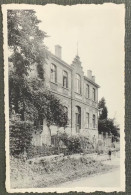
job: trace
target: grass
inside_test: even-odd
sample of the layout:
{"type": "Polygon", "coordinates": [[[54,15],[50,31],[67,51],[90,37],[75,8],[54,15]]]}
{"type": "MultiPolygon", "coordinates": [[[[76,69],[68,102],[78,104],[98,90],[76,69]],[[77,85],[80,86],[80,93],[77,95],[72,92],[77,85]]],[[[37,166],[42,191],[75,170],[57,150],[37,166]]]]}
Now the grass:
{"type": "Polygon", "coordinates": [[[64,157],[60,160],[47,160],[43,159],[37,162],[31,163],[27,161],[24,162],[23,160],[15,158],[12,157],[10,162],[11,166],[11,188],[40,188],[49,187],[53,185],[68,181],[79,178],[91,175],[92,174],[96,174],[98,173],[107,171],[112,168],[112,166],[101,164],[103,163],[94,160],[90,158],[82,157],[78,159],[68,157],[64,157]]]}

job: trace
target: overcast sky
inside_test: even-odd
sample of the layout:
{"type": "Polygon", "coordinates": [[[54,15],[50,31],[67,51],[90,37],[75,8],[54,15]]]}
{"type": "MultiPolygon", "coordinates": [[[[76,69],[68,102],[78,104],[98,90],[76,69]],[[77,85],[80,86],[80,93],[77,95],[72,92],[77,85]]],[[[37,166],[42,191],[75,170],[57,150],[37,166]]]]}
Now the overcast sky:
{"type": "Polygon", "coordinates": [[[97,5],[81,5],[67,6],[53,5],[49,4],[45,6],[35,6],[38,18],[42,21],[39,27],[46,32],[51,37],[45,38],[45,43],[48,47],[51,52],[54,53],[54,45],[58,44],[62,46],[62,59],[68,63],[71,64],[77,52],[77,41],[78,43],[78,51],[82,64],[86,76],[87,72],[87,69],[91,69],[93,73],[96,77],[96,82],[100,85],[99,94],[99,100],[103,97],[105,97],[108,110],[108,114],[110,118],[116,118],[116,121],[122,128],[124,123],[124,59],[124,17],[125,14],[124,5],[119,5],[113,4],[107,3],[109,4],[97,5]]]}

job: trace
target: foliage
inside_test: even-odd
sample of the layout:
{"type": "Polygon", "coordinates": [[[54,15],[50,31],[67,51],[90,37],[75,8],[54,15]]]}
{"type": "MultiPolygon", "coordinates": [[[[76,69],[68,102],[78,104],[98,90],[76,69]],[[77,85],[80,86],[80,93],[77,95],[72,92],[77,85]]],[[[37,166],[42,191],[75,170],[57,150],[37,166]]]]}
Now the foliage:
{"type": "Polygon", "coordinates": [[[103,132],[105,136],[106,133],[110,134],[111,133],[115,136],[119,136],[118,130],[119,128],[116,124],[115,126],[114,119],[112,119],[108,118],[108,113],[106,105],[106,102],[104,98],[102,98],[99,102],[98,106],[100,110],[102,107],[102,112],[99,117],[98,124],[98,129],[99,133],[103,132]]]}
{"type": "Polygon", "coordinates": [[[77,153],[93,151],[93,146],[91,142],[90,143],[89,139],[81,135],[77,136],[78,135],[71,135],[69,136],[65,133],[59,135],[59,140],[62,140],[65,145],[67,148],[69,153],[77,153]]]}
{"type": "Polygon", "coordinates": [[[11,74],[10,73],[9,80],[9,99],[10,111],[12,112],[14,109],[15,113],[21,114],[21,120],[23,120],[23,121],[28,119],[32,121],[38,118],[38,111],[35,107],[33,103],[32,98],[31,89],[28,82],[26,78],[22,78],[17,75],[11,74]]]}
{"type": "Polygon", "coordinates": [[[41,69],[40,71],[42,75],[41,76],[39,75],[41,79],[44,79],[44,67],[43,66],[45,62],[45,60],[47,56],[45,47],[43,43],[44,38],[47,36],[45,32],[41,31],[38,26],[40,22],[35,14],[35,11],[31,10],[8,10],[7,14],[8,30],[8,44],[10,53],[9,60],[9,93],[10,107],[10,111],[14,110],[17,113],[21,114],[21,118],[24,122],[28,117],[32,120],[38,118],[38,112],[34,106],[30,87],[27,79],[28,73],[31,69],[32,64],[37,64],[37,66],[42,66],[43,68],[43,72],[41,69]],[[25,120],[25,115],[26,115],[26,119],[25,120]]]}
{"type": "Polygon", "coordinates": [[[80,138],[75,136],[74,136],[67,137],[67,140],[64,140],[64,143],[67,147],[69,151],[69,152],[74,153],[78,153],[82,152],[80,140],[80,138]]]}
{"type": "Polygon", "coordinates": [[[103,110],[102,111],[102,112],[99,117],[100,120],[107,119],[108,115],[108,110],[107,110],[105,98],[104,97],[100,99],[102,100],[99,101],[98,108],[103,110]]]}
{"type": "Polygon", "coordinates": [[[10,53],[9,60],[9,96],[10,114],[10,118],[12,117],[12,113],[19,114],[20,120],[11,121],[10,129],[10,133],[11,141],[10,139],[11,151],[12,154],[23,152],[24,148],[28,149],[31,139],[32,131],[35,127],[39,131],[39,125],[44,121],[42,120],[46,118],[48,126],[54,123],[55,125],[65,127],[68,121],[67,113],[64,112],[64,108],[58,99],[53,95],[45,89],[44,80],[44,65],[46,62],[46,58],[48,57],[46,48],[43,42],[45,37],[47,37],[46,33],[40,30],[39,27],[40,22],[35,14],[35,11],[31,10],[8,10],[7,16],[8,26],[8,44],[10,53]],[[38,77],[33,79],[29,77],[29,71],[31,71],[32,65],[37,65],[38,77]]]}
{"type": "Polygon", "coordinates": [[[35,11],[31,10],[8,10],[8,43],[11,54],[9,58],[9,73],[10,71],[9,80],[9,89],[10,107],[10,111],[14,110],[17,113],[21,114],[21,120],[25,120],[30,119],[28,120],[42,121],[44,117],[47,119],[48,125],[55,124],[59,126],[65,126],[67,123],[67,113],[65,113],[62,105],[58,99],[50,93],[45,90],[44,81],[44,75],[42,72],[44,64],[47,61],[45,60],[47,56],[46,48],[43,43],[44,38],[47,37],[46,33],[40,30],[38,26],[40,22],[35,15],[35,11]],[[34,80],[28,78],[28,73],[33,63],[37,64],[38,71],[40,77],[34,80]]]}
{"type": "Polygon", "coordinates": [[[104,135],[107,133],[109,134],[107,135],[113,134],[114,136],[118,136],[119,137],[120,136],[118,132],[119,128],[118,126],[114,124],[114,119],[110,119],[100,120],[99,118],[98,125],[98,129],[99,133],[102,133],[103,131],[104,135]]]}
{"type": "MultiPolygon", "coordinates": [[[[31,10],[8,10],[7,14],[8,30],[8,43],[11,54],[12,54],[9,59],[13,64],[15,68],[16,73],[20,76],[26,75],[28,74],[27,70],[30,69],[30,65],[34,63],[38,63],[38,67],[42,67],[45,62],[45,59],[47,55],[44,44],[43,43],[44,38],[47,36],[46,33],[40,30],[39,27],[40,20],[38,20],[36,14],[35,16],[35,11],[31,10]]],[[[42,68],[40,68],[40,72],[41,76],[40,76],[43,80],[42,69],[42,68]]]]}
{"type": "Polygon", "coordinates": [[[54,124],[60,127],[65,127],[67,125],[68,121],[68,116],[66,112],[64,111],[64,107],[60,102],[60,100],[55,97],[52,93],[46,90],[41,92],[40,90],[34,92],[34,104],[37,109],[39,114],[38,119],[41,121],[43,121],[43,119],[46,119],[48,127],[49,126],[54,124]]]}
{"type": "Polygon", "coordinates": [[[30,145],[27,151],[27,155],[28,159],[33,158],[47,156],[53,155],[52,148],[46,145],[38,146],[36,146],[30,145]]]}
{"type": "Polygon", "coordinates": [[[27,121],[21,121],[16,118],[10,121],[10,153],[15,156],[21,154],[19,153],[23,153],[26,149],[27,150],[30,145],[32,137],[33,125],[31,122],[27,121]]]}

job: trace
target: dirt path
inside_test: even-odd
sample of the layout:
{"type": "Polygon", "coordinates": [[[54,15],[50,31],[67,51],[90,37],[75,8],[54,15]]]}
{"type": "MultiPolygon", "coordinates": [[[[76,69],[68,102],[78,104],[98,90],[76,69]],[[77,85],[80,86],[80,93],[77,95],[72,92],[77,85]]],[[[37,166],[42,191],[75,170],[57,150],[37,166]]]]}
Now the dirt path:
{"type": "Polygon", "coordinates": [[[62,188],[66,188],[83,187],[119,187],[120,185],[120,173],[119,168],[117,169],[115,169],[110,172],[96,175],[95,176],[91,176],[86,178],[83,178],[76,180],[68,182],[54,186],[52,187],[62,188]]]}

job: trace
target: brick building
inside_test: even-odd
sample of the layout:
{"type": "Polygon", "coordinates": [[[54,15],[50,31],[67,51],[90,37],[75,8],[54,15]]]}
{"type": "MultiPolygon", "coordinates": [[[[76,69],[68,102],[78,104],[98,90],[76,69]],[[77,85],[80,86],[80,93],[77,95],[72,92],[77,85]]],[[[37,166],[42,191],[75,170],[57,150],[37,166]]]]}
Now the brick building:
{"type": "MultiPolygon", "coordinates": [[[[65,107],[68,112],[69,124],[65,131],[70,134],[83,134],[92,138],[94,137],[98,138],[98,91],[99,85],[95,83],[95,76],[92,76],[92,71],[90,70],[87,71],[87,75],[84,75],[83,69],[81,63],[80,58],[77,54],[71,65],[68,64],[62,60],[62,50],[61,46],[57,45],[55,47],[55,55],[50,52],[48,57],[47,62],[44,66],[45,76],[45,84],[47,88],[59,98],[61,102],[65,107]]],[[[45,134],[48,138],[48,144],[50,141],[49,134],[46,126],[43,125],[43,131],[42,135],[41,140],[45,140],[45,134]]],[[[57,127],[51,125],[51,130],[52,134],[57,134],[57,127]]],[[[42,141],[40,142],[44,143],[47,141],[42,141]]]]}

